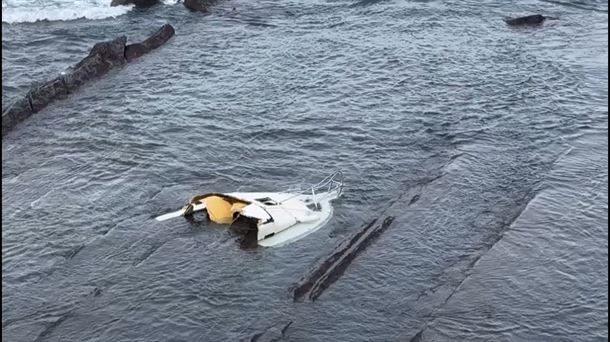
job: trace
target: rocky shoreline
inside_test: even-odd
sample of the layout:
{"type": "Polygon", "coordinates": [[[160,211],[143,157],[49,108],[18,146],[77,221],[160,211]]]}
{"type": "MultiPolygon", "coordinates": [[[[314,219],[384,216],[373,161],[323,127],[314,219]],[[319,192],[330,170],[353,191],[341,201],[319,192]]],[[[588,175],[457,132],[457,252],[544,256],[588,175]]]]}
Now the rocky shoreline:
{"type": "MultiPolygon", "coordinates": [[[[182,0],[183,6],[192,11],[207,12],[209,8],[216,0],[182,0]]],[[[160,0],[112,0],[111,6],[117,6],[132,5],[139,8],[150,7],[159,4],[160,0]]]]}

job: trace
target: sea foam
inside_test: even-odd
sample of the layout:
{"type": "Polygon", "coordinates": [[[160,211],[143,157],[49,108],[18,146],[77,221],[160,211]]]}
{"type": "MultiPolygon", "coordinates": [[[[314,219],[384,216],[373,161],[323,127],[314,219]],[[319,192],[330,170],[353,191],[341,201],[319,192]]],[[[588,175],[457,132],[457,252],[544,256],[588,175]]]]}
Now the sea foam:
{"type": "Polygon", "coordinates": [[[11,24],[14,23],[19,23],[43,21],[65,21],[79,19],[101,19],[123,15],[129,11],[134,6],[124,6],[110,7],[111,0],[64,0],[42,1],[14,0],[2,0],[2,22],[11,24]]]}

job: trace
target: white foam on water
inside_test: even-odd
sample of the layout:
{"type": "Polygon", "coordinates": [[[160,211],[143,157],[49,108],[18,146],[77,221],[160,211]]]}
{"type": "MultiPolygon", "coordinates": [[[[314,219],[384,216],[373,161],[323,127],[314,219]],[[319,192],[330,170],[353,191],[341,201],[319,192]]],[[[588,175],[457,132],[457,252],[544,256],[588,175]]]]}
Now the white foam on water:
{"type": "Polygon", "coordinates": [[[110,7],[111,0],[54,0],[48,1],[14,0],[2,0],[2,23],[18,23],[44,21],[65,21],[85,18],[86,19],[101,19],[123,15],[133,8],[133,6],[120,6],[110,7]]]}

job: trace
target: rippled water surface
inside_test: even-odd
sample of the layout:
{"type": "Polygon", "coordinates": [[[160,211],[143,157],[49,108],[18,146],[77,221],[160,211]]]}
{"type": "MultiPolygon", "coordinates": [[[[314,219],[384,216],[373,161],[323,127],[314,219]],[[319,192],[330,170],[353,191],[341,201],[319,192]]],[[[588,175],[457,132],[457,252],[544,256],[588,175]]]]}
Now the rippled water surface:
{"type": "Polygon", "coordinates": [[[2,24],[3,103],[25,93],[32,82],[49,79],[81,59],[96,42],[123,34],[137,42],[166,21],[176,28],[176,36],[162,48],[112,72],[28,119],[2,139],[2,336],[13,341],[209,341],[281,338],[292,341],[492,341],[585,341],[608,340],[608,106],[608,19],[606,2],[573,3],[554,1],[484,3],[473,1],[318,0],[298,2],[228,0],[220,2],[209,15],[192,14],[179,5],[165,4],[104,19],[2,24]],[[177,208],[195,194],[209,191],[270,190],[318,181],[335,168],[346,174],[345,196],[335,203],[335,215],[326,227],[289,246],[271,249],[241,249],[235,237],[219,226],[193,223],[180,219],[157,223],[152,217],[177,208]],[[373,219],[384,216],[395,216],[393,224],[352,263],[343,276],[315,301],[293,302],[289,288],[336,245],[373,219]],[[538,12],[559,18],[536,28],[508,28],[502,18],[538,12]],[[418,201],[411,205],[405,193],[418,187],[418,201]]]}

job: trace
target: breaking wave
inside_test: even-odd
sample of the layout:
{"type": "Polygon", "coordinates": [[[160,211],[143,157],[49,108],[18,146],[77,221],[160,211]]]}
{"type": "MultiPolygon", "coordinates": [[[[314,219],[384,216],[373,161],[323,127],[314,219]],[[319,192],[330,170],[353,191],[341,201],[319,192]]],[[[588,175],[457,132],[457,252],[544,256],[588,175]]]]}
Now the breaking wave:
{"type": "Polygon", "coordinates": [[[80,19],[101,19],[123,15],[129,11],[134,6],[124,6],[110,7],[111,0],[66,0],[44,1],[12,0],[2,0],[2,22],[10,24],[17,23],[31,23],[41,21],[66,21],[80,19]]]}

